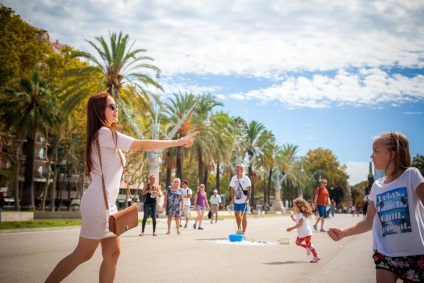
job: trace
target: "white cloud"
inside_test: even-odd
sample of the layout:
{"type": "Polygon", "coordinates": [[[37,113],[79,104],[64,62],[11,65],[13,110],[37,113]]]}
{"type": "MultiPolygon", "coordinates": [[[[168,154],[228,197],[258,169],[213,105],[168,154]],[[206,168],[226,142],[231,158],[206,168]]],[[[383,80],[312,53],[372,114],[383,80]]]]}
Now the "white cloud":
{"type": "Polygon", "coordinates": [[[55,1],[47,0],[21,1],[4,0],[4,4],[15,9],[18,14],[35,26],[48,30],[52,40],[58,39],[62,42],[86,51],[94,51],[85,40],[95,41],[96,36],[108,37],[109,31],[116,32],[122,31],[136,41],[135,47],[148,49],[146,55],[156,59],[153,63],[162,70],[162,76],[170,79],[162,82],[167,92],[217,92],[223,96],[218,85],[205,87],[194,81],[181,79],[188,74],[196,76],[213,75],[266,79],[272,83],[267,87],[234,92],[229,98],[257,100],[261,103],[277,101],[290,109],[301,107],[320,108],[349,105],[370,105],[377,108],[384,103],[398,105],[408,101],[422,101],[424,97],[424,75],[405,76],[384,71],[393,68],[414,68],[421,71],[424,67],[424,2],[419,0],[404,1],[400,0],[380,1],[357,0],[340,2],[327,0],[291,1],[272,1],[265,3],[260,0],[215,1],[209,2],[201,1],[179,0],[175,1],[101,0],[74,1],[70,0],[55,1]]]}
{"type": "Polygon", "coordinates": [[[383,1],[350,1],[341,5],[335,1],[273,1],[265,5],[261,0],[243,1],[212,1],[205,9],[205,2],[187,0],[154,2],[133,0],[121,1],[113,1],[109,0],[76,2],[72,0],[57,2],[46,0],[35,0],[28,3],[19,1],[5,0],[5,4],[13,7],[33,24],[46,29],[55,37],[76,47],[85,47],[83,39],[94,39],[95,36],[106,35],[109,30],[117,31],[121,30],[137,41],[137,45],[146,48],[153,54],[166,74],[177,74],[183,72],[226,74],[234,73],[261,76],[279,72],[302,70],[331,70],[351,67],[393,65],[404,67],[419,66],[423,67],[423,40],[424,36],[422,12],[424,8],[423,1],[383,1]]]}
{"type": "Polygon", "coordinates": [[[391,75],[379,69],[374,68],[372,69],[362,69],[355,73],[345,71],[341,70],[333,77],[321,75],[315,75],[311,78],[290,76],[285,80],[268,88],[253,90],[250,91],[244,96],[239,93],[232,96],[233,98],[246,99],[254,99],[259,100],[265,103],[270,101],[277,100],[283,104],[292,107],[327,108],[334,105],[343,106],[347,105],[360,106],[371,106],[377,108],[383,104],[395,103],[400,104],[414,100],[424,101],[424,76],[420,75],[410,78],[397,74],[391,75]]]}

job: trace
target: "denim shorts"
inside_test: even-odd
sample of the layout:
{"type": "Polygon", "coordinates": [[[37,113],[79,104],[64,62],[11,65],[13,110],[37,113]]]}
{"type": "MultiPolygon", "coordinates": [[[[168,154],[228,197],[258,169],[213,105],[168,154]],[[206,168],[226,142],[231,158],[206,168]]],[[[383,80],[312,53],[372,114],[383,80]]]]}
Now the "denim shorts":
{"type": "Polygon", "coordinates": [[[234,211],[247,211],[247,207],[245,203],[240,204],[234,203],[234,211]]]}
{"type": "Polygon", "coordinates": [[[320,217],[326,218],[327,216],[326,206],[321,205],[317,205],[317,207],[319,214],[320,217]]]}
{"type": "Polygon", "coordinates": [[[205,205],[196,205],[196,210],[200,210],[204,211],[205,209],[205,205]]]}

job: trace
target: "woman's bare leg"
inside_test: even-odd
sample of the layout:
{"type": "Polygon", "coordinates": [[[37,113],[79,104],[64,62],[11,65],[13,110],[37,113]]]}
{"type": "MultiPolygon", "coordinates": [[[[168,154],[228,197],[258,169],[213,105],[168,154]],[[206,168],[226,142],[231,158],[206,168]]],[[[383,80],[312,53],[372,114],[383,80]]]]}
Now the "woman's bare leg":
{"type": "Polygon", "coordinates": [[[99,283],[105,283],[114,282],[116,272],[117,264],[120,254],[120,237],[119,236],[115,237],[105,238],[101,240],[102,253],[103,259],[100,269],[99,276],[99,283]]]}
{"type": "Polygon", "coordinates": [[[46,280],[45,282],[61,282],[65,278],[82,263],[89,260],[92,256],[97,248],[100,240],[94,240],[82,238],[80,236],[78,244],[74,251],[59,262],[46,280]]]}
{"type": "Polygon", "coordinates": [[[201,227],[202,222],[204,214],[204,210],[200,210],[199,217],[199,227],[201,227]]]}
{"type": "Polygon", "coordinates": [[[168,229],[167,233],[169,234],[170,232],[172,219],[172,215],[168,215],[167,223],[168,229]]]}
{"type": "Polygon", "coordinates": [[[177,229],[177,232],[180,233],[180,229],[179,231],[180,227],[180,224],[181,220],[180,222],[180,217],[175,216],[175,220],[177,229]]]}

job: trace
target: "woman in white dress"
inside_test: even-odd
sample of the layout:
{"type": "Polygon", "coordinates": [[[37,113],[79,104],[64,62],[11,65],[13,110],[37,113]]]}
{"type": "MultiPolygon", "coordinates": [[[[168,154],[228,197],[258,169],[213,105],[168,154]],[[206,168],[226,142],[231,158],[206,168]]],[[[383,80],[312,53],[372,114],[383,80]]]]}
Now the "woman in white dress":
{"type": "Polygon", "coordinates": [[[122,171],[120,155],[125,165],[125,158],[121,150],[154,150],[167,148],[175,146],[183,146],[188,148],[192,146],[196,132],[178,140],[138,140],[116,131],[119,111],[112,96],[107,93],[94,94],[89,100],[87,107],[87,129],[86,160],[87,168],[91,178],[91,183],[82,198],[81,205],[82,224],[79,241],[74,251],[59,262],[45,282],[60,282],[82,263],[90,259],[100,243],[103,259],[99,273],[99,282],[113,282],[115,277],[117,264],[120,253],[120,237],[108,231],[108,216],[117,212],[116,201],[118,195],[122,171]],[[107,212],[104,200],[101,175],[103,171],[108,203],[110,208],[107,212]],[[96,137],[99,141],[102,163],[102,171],[99,165],[99,158],[96,143],[96,137]]]}

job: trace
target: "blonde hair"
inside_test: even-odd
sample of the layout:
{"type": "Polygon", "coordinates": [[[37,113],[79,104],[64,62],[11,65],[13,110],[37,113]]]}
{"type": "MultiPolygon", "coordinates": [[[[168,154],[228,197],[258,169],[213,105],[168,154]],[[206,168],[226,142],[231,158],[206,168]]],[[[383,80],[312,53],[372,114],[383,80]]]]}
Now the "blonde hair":
{"type": "Polygon", "coordinates": [[[393,160],[391,158],[384,171],[386,175],[394,175],[400,170],[405,170],[411,166],[411,158],[409,148],[409,144],[408,140],[405,135],[397,132],[385,132],[374,138],[374,142],[381,142],[386,149],[390,152],[394,153],[393,160]],[[392,161],[394,163],[394,167],[393,171],[388,173],[386,171],[392,161]]]}
{"type": "Polygon", "coordinates": [[[293,200],[293,205],[297,205],[295,206],[298,207],[300,212],[306,217],[309,218],[312,214],[312,210],[308,202],[302,198],[297,198],[293,200]]]}

